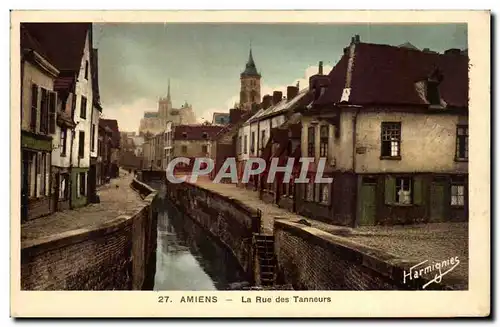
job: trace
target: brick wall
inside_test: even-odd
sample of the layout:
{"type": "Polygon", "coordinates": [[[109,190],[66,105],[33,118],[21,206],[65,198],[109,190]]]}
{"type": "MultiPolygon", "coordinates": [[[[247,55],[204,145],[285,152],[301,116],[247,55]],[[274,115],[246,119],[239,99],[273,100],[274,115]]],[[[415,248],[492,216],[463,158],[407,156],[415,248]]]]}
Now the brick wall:
{"type": "MultiPolygon", "coordinates": [[[[274,224],[275,248],[275,253],[277,260],[278,284],[291,284],[297,290],[386,290],[409,289],[422,289],[423,284],[429,281],[423,278],[417,279],[403,283],[403,273],[416,263],[402,260],[379,250],[363,246],[357,243],[350,241],[344,237],[340,237],[309,227],[299,224],[277,219],[274,224]]],[[[450,289],[444,282],[440,284],[432,283],[425,290],[450,289]]]]}
{"type": "Polygon", "coordinates": [[[188,183],[173,184],[167,183],[167,196],[183,213],[195,221],[205,230],[227,248],[237,260],[240,265],[242,270],[247,274],[249,279],[253,279],[253,262],[252,239],[253,233],[258,233],[261,225],[260,212],[243,204],[235,199],[229,198],[188,183]]]}
{"type": "Polygon", "coordinates": [[[154,276],[157,213],[154,207],[153,202],[156,197],[156,192],[149,188],[149,193],[140,193],[145,197],[144,202],[133,216],[120,216],[104,225],[91,230],[82,230],[70,231],[56,235],[23,243],[21,251],[21,289],[26,290],[109,290],[152,289],[151,280],[154,276]]]}

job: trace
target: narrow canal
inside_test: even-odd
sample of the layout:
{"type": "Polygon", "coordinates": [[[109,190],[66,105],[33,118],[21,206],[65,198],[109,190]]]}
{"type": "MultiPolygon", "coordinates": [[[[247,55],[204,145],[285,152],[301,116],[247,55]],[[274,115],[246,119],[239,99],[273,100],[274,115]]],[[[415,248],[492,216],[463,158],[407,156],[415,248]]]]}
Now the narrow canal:
{"type": "Polygon", "coordinates": [[[218,290],[239,289],[246,284],[242,273],[234,259],[224,248],[197,224],[177,210],[164,196],[164,191],[157,183],[149,185],[159,191],[159,197],[160,213],[158,217],[158,232],[156,262],[156,270],[154,290],[218,290]]]}

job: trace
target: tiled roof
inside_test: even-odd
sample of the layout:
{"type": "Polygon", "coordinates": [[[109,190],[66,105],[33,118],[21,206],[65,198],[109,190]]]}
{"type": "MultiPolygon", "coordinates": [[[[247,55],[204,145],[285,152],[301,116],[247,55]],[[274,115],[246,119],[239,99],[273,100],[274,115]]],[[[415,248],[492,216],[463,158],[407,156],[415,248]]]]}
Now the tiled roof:
{"type": "MultiPolygon", "coordinates": [[[[351,88],[348,103],[355,104],[383,104],[406,105],[419,105],[427,103],[419,95],[416,89],[415,83],[425,80],[436,68],[441,72],[444,78],[439,87],[441,97],[449,106],[468,107],[468,57],[458,54],[439,54],[410,49],[378,44],[358,43],[355,47],[351,80],[351,88]]],[[[349,55],[348,50],[329,74],[330,85],[326,91],[315,103],[320,105],[338,103],[340,102],[346,83],[349,55]]]]}
{"type": "Polygon", "coordinates": [[[36,43],[44,50],[40,53],[60,70],[79,71],[81,63],[87,33],[92,27],[92,23],[22,23],[22,28],[29,32],[30,38],[37,40],[34,42],[28,40],[27,45],[36,47],[36,43]]]}
{"type": "Polygon", "coordinates": [[[205,125],[179,125],[174,127],[174,140],[209,140],[215,137],[223,128],[223,126],[205,125]],[[203,136],[206,135],[206,137],[203,136]]]}
{"type": "Polygon", "coordinates": [[[107,127],[112,130],[112,138],[113,144],[116,148],[120,147],[120,134],[117,120],[109,119],[100,119],[99,121],[99,125],[105,128],[107,127]]]}
{"type": "Polygon", "coordinates": [[[246,123],[250,123],[262,120],[269,116],[278,114],[286,112],[290,109],[292,109],[306,101],[306,102],[310,99],[307,97],[309,89],[308,88],[304,88],[293,98],[289,102],[286,98],[281,101],[275,105],[271,106],[266,109],[262,109],[250,118],[246,123]]]}
{"type": "Polygon", "coordinates": [[[55,91],[66,90],[71,89],[74,84],[75,80],[75,75],[70,73],[71,74],[63,75],[65,74],[60,75],[55,79],[54,84],[54,89],[55,91]]]}
{"type": "Polygon", "coordinates": [[[21,24],[20,33],[20,45],[22,50],[32,50],[36,52],[50,62],[49,58],[46,52],[43,47],[40,43],[30,32],[24,25],[25,24],[21,24]]]}

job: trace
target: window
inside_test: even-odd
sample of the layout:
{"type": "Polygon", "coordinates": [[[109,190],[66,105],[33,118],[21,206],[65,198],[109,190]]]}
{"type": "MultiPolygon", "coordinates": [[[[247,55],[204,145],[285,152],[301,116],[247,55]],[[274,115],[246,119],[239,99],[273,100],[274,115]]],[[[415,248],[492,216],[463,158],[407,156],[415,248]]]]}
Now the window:
{"type": "Polygon", "coordinates": [[[308,128],[308,146],[307,151],[308,157],[315,157],[315,126],[313,126],[308,128]]]}
{"type": "Polygon", "coordinates": [[[71,108],[71,116],[73,119],[75,114],[76,108],[76,94],[70,94],[72,99],[71,108]]]}
{"type": "Polygon", "coordinates": [[[288,195],[292,198],[294,197],[295,193],[295,184],[293,179],[291,179],[289,185],[289,191],[288,195]]]}
{"type": "Polygon", "coordinates": [[[84,156],[84,151],[85,137],[85,133],[82,131],[80,131],[79,134],[79,143],[78,154],[79,158],[83,158],[84,156]]]}
{"type": "Polygon", "coordinates": [[[461,125],[457,126],[456,148],[456,159],[465,160],[469,159],[468,158],[468,126],[464,125],[461,125]]]}
{"type": "Polygon", "coordinates": [[[50,181],[50,170],[51,164],[50,153],[31,152],[28,159],[29,165],[28,172],[30,176],[29,179],[29,197],[35,197],[46,196],[50,194],[50,189],[49,185],[50,181]]]}
{"type": "Polygon", "coordinates": [[[205,131],[202,135],[203,139],[207,139],[208,137],[208,135],[205,131]]]}
{"type": "Polygon", "coordinates": [[[384,158],[400,158],[400,153],[401,131],[401,123],[397,122],[382,122],[382,141],[381,156],[384,158]]]}
{"type": "Polygon", "coordinates": [[[41,153],[40,156],[40,166],[38,172],[39,172],[40,184],[40,195],[46,195],[47,191],[46,178],[47,172],[46,167],[46,161],[47,163],[46,157],[46,153],[41,153]]]}
{"type": "Polygon", "coordinates": [[[202,145],[202,153],[205,154],[208,152],[208,148],[207,145],[202,145]]]}
{"type": "Polygon", "coordinates": [[[61,152],[61,156],[66,156],[67,140],[67,128],[61,128],[60,140],[61,152]]]}
{"type": "Polygon", "coordinates": [[[253,154],[255,153],[255,132],[252,132],[251,135],[251,140],[250,153],[253,154]]]}
{"type": "Polygon", "coordinates": [[[412,203],[411,196],[411,178],[407,177],[402,177],[400,178],[396,178],[396,202],[400,204],[410,204],[412,203]]]}
{"type": "Polygon", "coordinates": [[[418,175],[410,176],[399,176],[385,175],[385,204],[390,205],[419,205],[423,204],[423,184],[422,177],[418,175]]]}
{"type": "Polygon", "coordinates": [[[38,103],[38,85],[36,84],[32,84],[31,95],[31,106],[30,123],[30,127],[32,131],[36,132],[37,124],[38,103]]]}
{"type": "Polygon", "coordinates": [[[243,153],[243,147],[242,136],[239,136],[238,141],[239,142],[238,145],[239,152],[240,154],[243,153]]]}
{"type": "Polygon", "coordinates": [[[87,60],[86,59],[85,68],[85,79],[89,80],[88,79],[89,65],[89,61],[87,60]]]}
{"type": "Polygon", "coordinates": [[[68,199],[69,191],[69,175],[67,174],[61,174],[60,176],[59,195],[59,200],[66,200],[68,199]]]}
{"type": "Polygon", "coordinates": [[[85,196],[86,194],[86,174],[85,172],[81,172],[80,174],[79,172],[79,180],[78,178],[79,184],[79,196],[85,196]]]}
{"type": "Polygon", "coordinates": [[[247,154],[248,150],[247,152],[248,148],[247,150],[248,144],[248,135],[245,135],[244,138],[244,154],[247,154]]]}
{"type": "Polygon", "coordinates": [[[183,145],[181,149],[182,153],[185,154],[187,153],[187,146],[183,145]]]}
{"type": "Polygon", "coordinates": [[[185,132],[182,133],[183,138],[187,139],[185,138],[187,138],[187,133],[185,132]]]}
{"type": "Polygon", "coordinates": [[[95,124],[92,124],[91,131],[91,151],[94,152],[95,150],[95,126],[96,128],[95,124]]]}
{"type": "Polygon", "coordinates": [[[327,157],[328,153],[328,142],[329,126],[325,125],[320,127],[320,157],[327,157]]]}
{"type": "Polygon", "coordinates": [[[465,185],[456,183],[455,183],[451,185],[451,205],[454,206],[464,206],[465,200],[465,185]]]}
{"type": "Polygon", "coordinates": [[[306,185],[305,190],[305,200],[309,202],[313,202],[315,199],[314,193],[314,188],[315,184],[314,183],[314,178],[310,178],[310,180],[308,184],[306,185]]]}
{"type": "Polygon", "coordinates": [[[430,104],[433,105],[440,105],[440,95],[438,85],[439,87],[439,82],[437,81],[428,81],[427,84],[427,98],[430,104]]]}
{"type": "Polygon", "coordinates": [[[330,188],[330,184],[320,184],[319,187],[319,201],[320,203],[325,205],[329,205],[329,198],[330,200],[329,194],[330,188]]]}
{"type": "Polygon", "coordinates": [[[266,130],[262,130],[261,135],[261,146],[263,149],[266,145],[266,130]]]}
{"type": "Polygon", "coordinates": [[[80,117],[83,119],[87,119],[86,118],[87,100],[86,97],[82,96],[81,99],[80,117]]]}

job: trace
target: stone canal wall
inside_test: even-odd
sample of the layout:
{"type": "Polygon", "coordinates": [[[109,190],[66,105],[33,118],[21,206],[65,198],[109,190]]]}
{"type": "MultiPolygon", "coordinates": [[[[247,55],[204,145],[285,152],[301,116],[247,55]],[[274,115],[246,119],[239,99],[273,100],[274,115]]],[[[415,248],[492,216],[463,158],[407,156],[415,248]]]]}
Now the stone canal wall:
{"type": "Polygon", "coordinates": [[[157,211],[155,213],[153,202],[156,198],[156,192],[141,182],[133,180],[131,187],[138,191],[143,199],[143,204],[138,207],[135,214],[127,216],[123,215],[95,228],[73,230],[25,242],[21,246],[21,289],[26,290],[132,290],[151,289],[154,281],[155,265],[157,211]]]}
{"type": "MultiPolygon", "coordinates": [[[[418,263],[400,259],[385,252],[351,241],[348,236],[338,236],[298,223],[278,219],[274,221],[275,252],[277,262],[278,280],[282,283],[291,284],[296,290],[410,290],[421,289],[425,283],[430,282],[429,278],[409,279],[408,275],[410,268],[418,263]],[[405,271],[408,276],[404,278],[405,271]]],[[[444,283],[432,283],[426,287],[426,290],[444,289],[449,290],[453,289],[448,284],[444,283]]],[[[429,274],[431,279],[435,274],[429,274]]]]}
{"type": "Polygon", "coordinates": [[[261,224],[261,215],[259,211],[249,207],[237,200],[196,186],[189,183],[184,182],[179,184],[167,183],[167,196],[183,213],[188,216],[197,223],[231,252],[239,264],[241,269],[246,273],[248,281],[253,281],[254,277],[254,267],[252,244],[252,238],[254,233],[259,233],[261,224]]]}

